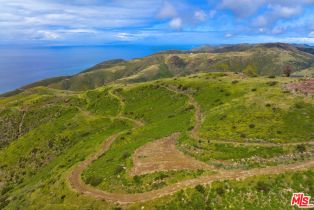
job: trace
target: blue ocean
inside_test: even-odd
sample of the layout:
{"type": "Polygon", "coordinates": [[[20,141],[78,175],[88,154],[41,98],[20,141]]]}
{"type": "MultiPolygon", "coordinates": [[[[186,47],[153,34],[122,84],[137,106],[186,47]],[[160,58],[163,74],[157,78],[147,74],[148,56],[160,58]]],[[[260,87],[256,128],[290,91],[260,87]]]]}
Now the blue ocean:
{"type": "Polygon", "coordinates": [[[194,46],[154,46],[132,45],[107,45],[103,46],[82,46],[60,47],[0,47],[0,93],[2,93],[13,90],[27,84],[40,80],[52,77],[70,75],[77,73],[105,60],[115,59],[120,58],[128,60],[145,56],[164,50],[179,49],[183,50],[192,48],[194,46]]]}

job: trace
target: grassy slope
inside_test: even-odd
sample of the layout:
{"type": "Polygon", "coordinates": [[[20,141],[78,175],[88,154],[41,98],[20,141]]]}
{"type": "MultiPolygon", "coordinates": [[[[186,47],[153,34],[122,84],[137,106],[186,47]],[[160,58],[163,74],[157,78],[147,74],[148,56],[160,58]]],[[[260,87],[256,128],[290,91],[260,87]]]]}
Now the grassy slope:
{"type": "MultiPolygon", "coordinates": [[[[26,108],[35,110],[28,121],[43,119],[49,111],[36,112],[51,104],[51,112],[64,110],[60,115],[30,128],[25,134],[6,145],[0,150],[1,194],[1,205],[6,204],[10,200],[6,209],[24,208],[39,209],[67,209],[84,208],[101,209],[114,207],[103,201],[96,201],[92,198],[79,195],[69,189],[66,178],[69,169],[76,163],[93,153],[108,135],[121,131],[126,131],[106,154],[92,164],[83,174],[83,179],[87,181],[91,177],[102,180],[96,184],[99,188],[111,191],[138,192],[156,189],[169,184],[206,173],[201,171],[195,172],[189,171],[157,173],[135,179],[128,177],[125,170],[133,166],[130,157],[134,150],[149,141],[163,137],[177,131],[184,132],[178,147],[186,153],[207,162],[217,159],[233,161],[254,156],[267,158],[296,153],[294,146],[273,147],[237,146],[216,143],[209,144],[207,140],[281,142],[307,141],[313,139],[313,99],[292,95],[281,90],[281,83],[292,81],[291,79],[275,78],[245,78],[235,75],[226,76],[220,72],[212,74],[203,74],[187,77],[132,85],[119,89],[118,94],[123,97],[126,105],[124,113],[128,117],[142,120],[146,125],[128,133],[132,127],[127,121],[113,120],[107,117],[117,115],[120,108],[117,100],[109,95],[109,91],[114,85],[76,94],[43,88],[0,100],[5,110],[26,108]],[[199,142],[188,138],[184,133],[191,128],[194,110],[187,103],[187,98],[167,90],[162,85],[177,86],[193,95],[200,105],[205,118],[201,130],[201,136],[206,140],[199,142]],[[156,185],[148,187],[146,185],[157,181],[156,185]],[[279,83],[268,83],[275,80],[279,83]]],[[[152,202],[145,203],[146,208],[154,206],[161,209],[185,209],[208,206],[215,208],[222,206],[236,207],[238,205],[248,208],[255,204],[243,199],[249,192],[255,202],[258,198],[267,207],[276,209],[286,207],[291,192],[283,190],[290,188],[313,194],[312,172],[278,175],[274,184],[267,176],[254,180],[250,179],[240,182],[219,182],[203,190],[190,189],[152,202]],[[270,198],[263,193],[263,189],[280,196],[270,198]],[[263,184],[256,184],[259,179],[263,180],[263,184]]],[[[263,167],[259,164],[252,164],[247,167],[263,167]]],[[[274,160],[271,164],[279,164],[282,162],[274,160]]]]}
{"type": "MultiPolygon", "coordinates": [[[[98,184],[100,188],[112,191],[125,191],[129,192],[140,191],[157,188],[159,186],[152,186],[147,189],[141,189],[146,187],[135,183],[137,181],[127,175],[126,170],[132,166],[132,163],[130,155],[133,154],[134,150],[149,141],[167,136],[174,132],[186,130],[190,125],[191,111],[185,111],[185,107],[187,106],[185,98],[173,94],[164,88],[151,85],[140,85],[132,88],[129,88],[120,93],[126,101],[125,115],[137,119],[141,119],[145,124],[145,126],[132,132],[130,131],[120,137],[112,146],[110,151],[94,162],[84,174],[85,180],[90,180],[91,178],[105,180],[98,184]]],[[[151,181],[159,175],[155,173],[147,182],[151,181]]]]}
{"type": "MultiPolygon", "coordinates": [[[[42,81],[23,87],[17,91],[13,91],[4,95],[8,96],[16,94],[23,90],[38,86],[45,86],[53,88],[69,90],[87,90],[96,88],[112,82],[129,83],[149,81],[159,79],[192,74],[200,72],[232,71],[237,72],[241,72],[249,65],[253,66],[259,75],[281,75],[283,72],[283,67],[290,64],[296,72],[309,68],[314,65],[314,55],[301,51],[294,47],[287,44],[262,44],[258,45],[247,46],[243,48],[240,46],[227,47],[212,51],[171,51],[163,53],[159,53],[139,59],[135,59],[130,61],[117,60],[109,61],[99,64],[92,68],[75,75],[68,77],[53,78],[42,81]]],[[[302,71],[301,75],[305,74],[302,71]]]]}

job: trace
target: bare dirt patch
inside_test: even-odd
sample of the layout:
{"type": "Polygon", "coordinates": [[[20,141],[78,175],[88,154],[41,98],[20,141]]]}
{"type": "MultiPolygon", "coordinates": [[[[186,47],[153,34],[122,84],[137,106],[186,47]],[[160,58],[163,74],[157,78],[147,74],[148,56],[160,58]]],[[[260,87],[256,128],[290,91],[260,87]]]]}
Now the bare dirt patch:
{"type": "Polygon", "coordinates": [[[191,170],[200,169],[212,169],[209,165],[192,158],[185,155],[181,152],[176,149],[176,140],[180,135],[179,133],[175,133],[167,137],[148,143],[136,150],[132,157],[133,159],[134,166],[129,172],[130,176],[139,175],[151,173],[158,171],[180,170],[187,169],[193,169],[191,170]]]}
{"type": "Polygon", "coordinates": [[[310,80],[305,80],[300,82],[294,83],[293,83],[286,85],[286,88],[291,91],[295,93],[301,93],[307,95],[314,95],[314,80],[312,79],[308,79],[310,80]]]}

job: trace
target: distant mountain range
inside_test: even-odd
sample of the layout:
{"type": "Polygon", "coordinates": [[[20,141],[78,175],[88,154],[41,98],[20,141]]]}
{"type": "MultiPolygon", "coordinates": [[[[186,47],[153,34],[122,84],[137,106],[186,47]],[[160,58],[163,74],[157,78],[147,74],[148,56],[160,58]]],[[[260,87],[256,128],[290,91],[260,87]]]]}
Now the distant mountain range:
{"type": "Polygon", "coordinates": [[[44,86],[58,89],[69,90],[84,90],[93,89],[112,82],[121,83],[130,83],[147,81],[164,78],[187,75],[199,72],[222,72],[226,71],[237,72],[242,72],[248,65],[253,66],[256,70],[258,75],[282,75],[283,69],[286,65],[290,65],[293,70],[293,75],[302,76],[312,76],[314,71],[314,47],[306,45],[279,43],[267,43],[265,44],[242,44],[214,46],[205,45],[197,48],[186,51],[178,50],[165,51],[142,58],[127,61],[120,59],[106,61],[96,65],[93,67],[72,76],[57,77],[44,80],[33,83],[11,92],[3,94],[2,96],[8,96],[13,95],[27,89],[38,86],[44,86]]]}

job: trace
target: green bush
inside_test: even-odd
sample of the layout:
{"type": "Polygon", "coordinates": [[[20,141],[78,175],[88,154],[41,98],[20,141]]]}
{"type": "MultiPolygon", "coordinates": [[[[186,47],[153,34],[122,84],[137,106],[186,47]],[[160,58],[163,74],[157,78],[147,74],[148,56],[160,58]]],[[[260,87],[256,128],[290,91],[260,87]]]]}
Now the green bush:
{"type": "Polygon", "coordinates": [[[278,84],[278,82],[276,81],[270,81],[266,83],[266,84],[270,86],[274,86],[278,84]]]}
{"type": "Polygon", "coordinates": [[[304,144],[300,144],[296,146],[296,151],[302,153],[306,151],[306,146],[304,144]]]}
{"type": "Polygon", "coordinates": [[[124,167],[120,165],[116,167],[114,173],[116,175],[124,171],[124,167]]]}
{"type": "Polygon", "coordinates": [[[102,181],[102,179],[96,176],[91,176],[86,179],[86,183],[91,185],[94,186],[98,186],[102,181]]]}
{"type": "Polygon", "coordinates": [[[225,190],[224,191],[223,187],[219,187],[216,189],[216,193],[221,196],[224,194],[225,190]]]}
{"type": "Polygon", "coordinates": [[[259,192],[260,191],[267,193],[269,192],[271,188],[270,184],[267,183],[263,181],[258,181],[257,186],[256,184],[256,188],[259,192]]]}
{"type": "Polygon", "coordinates": [[[200,185],[196,185],[198,186],[195,186],[195,189],[199,192],[203,194],[205,193],[205,189],[204,186],[200,185]]]}
{"type": "Polygon", "coordinates": [[[248,76],[255,77],[253,76],[257,76],[257,71],[256,67],[250,64],[248,65],[247,65],[245,69],[243,71],[244,74],[248,76]]]}
{"type": "Polygon", "coordinates": [[[140,184],[141,183],[141,179],[140,176],[136,175],[133,177],[133,179],[136,184],[140,184]]]}

